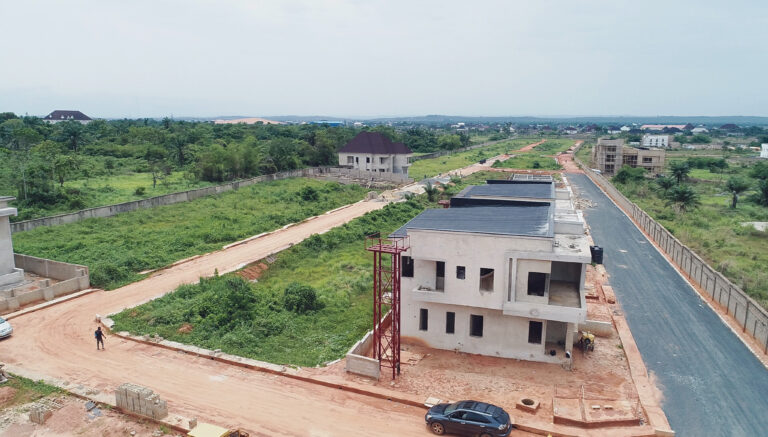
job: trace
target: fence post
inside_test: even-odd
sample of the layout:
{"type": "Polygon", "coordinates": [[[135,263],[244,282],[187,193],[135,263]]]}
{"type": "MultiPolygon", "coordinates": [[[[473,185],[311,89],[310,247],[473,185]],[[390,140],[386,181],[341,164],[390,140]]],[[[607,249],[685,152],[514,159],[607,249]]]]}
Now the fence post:
{"type": "Polygon", "coordinates": [[[748,319],[750,306],[750,302],[748,298],[746,306],[744,323],[743,332],[746,332],[746,328],[748,319]]]}

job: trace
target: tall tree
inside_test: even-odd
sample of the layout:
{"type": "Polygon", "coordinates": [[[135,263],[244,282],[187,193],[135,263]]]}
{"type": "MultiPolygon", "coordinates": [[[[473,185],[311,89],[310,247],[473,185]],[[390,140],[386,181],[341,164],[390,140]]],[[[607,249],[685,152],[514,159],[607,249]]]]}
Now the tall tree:
{"type": "Polygon", "coordinates": [[[670,171],[672,175],[676,178],[678,184],[681,184],[683,180],[685,180],[690,172],[690,168],[687,162],[681,161],[673,161],[670,166],[670,171]]]}
{"type": "Polygon", "coordinates": [[[687,185],[676,185],[673,189],[669,191],[667,195],[668,203],[674,206],[678,211],[683,212],[695,208],[700,203],[698,195],[693,189],[693,188],[687,185]]]}
{"type": "Polygon", "coordinates": [[[739,195],[749,189],[751,184],[746,179],[739,177],[732,177],[727,180],[726,184],[726,188],[732,196],[731,208],[734,209],[736,208],[739,195]]]}

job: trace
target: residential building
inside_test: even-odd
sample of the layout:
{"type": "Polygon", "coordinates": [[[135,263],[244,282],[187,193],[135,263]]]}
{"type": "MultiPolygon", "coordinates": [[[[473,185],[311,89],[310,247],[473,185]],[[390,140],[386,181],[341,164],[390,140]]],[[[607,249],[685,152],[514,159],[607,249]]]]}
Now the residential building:
{"type": "Polygon", "coordinates": [[[367,171],[407,174],[410,164],[409,160],[413,155],[412,151],[402,143],[394,143],[381,133],[375,132],[361,132],[343,147],[338,153],[340,166],[367,171]]]}
{"type": "Polygon", "coordinates": [[[92,120],[91,118],[79,111],[67,110],[55,110],[42,119],[46,122],[53,124],[64,121],[76,121],[82,124],[89,124],[92,120]]]}
{"type": "Polygon", "coordinates": [[[586,305],[584,289],[586,265],[592,260],[582,215],[574,210],[569,189],[557,189],[551,181],[512,181],[469,187],[451,199],[450,209],[428,209],[395,232],[393,236],[408,236],[410,248],[402,259],[401,302],[401,333],[404,338],[411,338],[430,347],[485,355],[555,363],[568,363],[578,327],[586,322],[586,305]]]}
{"type": "Polygon", "coordinates": [[[620,131],[623,133],[625,133],[629,132],[633,129],[628,126],[625,125],[620,128],[620,131]]]}
{"type": "Polygon", "coordinates": [[[634,168],[639,167],[644,168],[653,174],[658,174],[663,173],[665,161],[665,151],[658,149],[638,148],[626,146],[623,139],[610,139],[600,138],[597,143],[592,152],[592,161],[602,173],[609,175],[614,175],[624,164],[634,168]]]}
{"type": "Polygon", "coordinates": [[[653,147],[666,148],[671,146],[673,140],[673,136],[668,135],[644,134],[642,140],[642,147],[653,147]]]}
{"type": "Polygon", "coordinates": [[[245,124],[249,125],[254,124],[264,124],[268,125],[273,124],[278,125],[287,124],[284,122],[272,120],[256,117],[250,117],[248,118],[222,119],[214,120],[214,124],[245,124]]]}
{"type": "Polygon", "coordinates": [[[679,125],[679,124],[672,125],[664,124],[646,124],[641,126],[641,130],[648,131],[681,131],[690,130],[694,127],[690,124],[679,125]]]}
{"type": "Polygon", "coordinates": [[[762,144],[761,145],[761,149],[760,158],[764,158],[768,159],[768,144],[764,143],[762,144]]]}
{"type": "Polygon", "coordinates": [[[694,128],[690,131],[694,134],[701,134],[708,133],[709,131],[706,127],[702,126],[699,126],[694,128]]]}

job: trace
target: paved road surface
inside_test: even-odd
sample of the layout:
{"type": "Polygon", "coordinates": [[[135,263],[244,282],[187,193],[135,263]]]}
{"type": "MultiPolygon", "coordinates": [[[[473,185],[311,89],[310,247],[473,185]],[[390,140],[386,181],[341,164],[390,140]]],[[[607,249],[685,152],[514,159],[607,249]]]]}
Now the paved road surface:
{"type": "Polygon", "coordinates": [[[577,194],[594,202],[595,207],[584,212],[596,244],[604,247],[606,269],[647,367],[652,372],[664,394],[663,406],[672,427],[680,436],[749,436],[768,435],[768,371],[666,261],[623,213],[583,174],[569,174],[569,178],[577,194]]]}

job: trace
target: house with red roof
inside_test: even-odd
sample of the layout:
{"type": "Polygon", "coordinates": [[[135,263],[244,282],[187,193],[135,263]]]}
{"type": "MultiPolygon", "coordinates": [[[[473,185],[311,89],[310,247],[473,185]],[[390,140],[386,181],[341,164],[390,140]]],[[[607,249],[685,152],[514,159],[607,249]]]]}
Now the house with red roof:
{"type": "Polygon", "coordinates": [[[360,133],[339,150],[338,154],[340,166],[353,169],[376,172],[384,172],[400,174],[407,174],[413,152],[402,143],[395,143],[381,133],[364,131],[360,133]]]}

